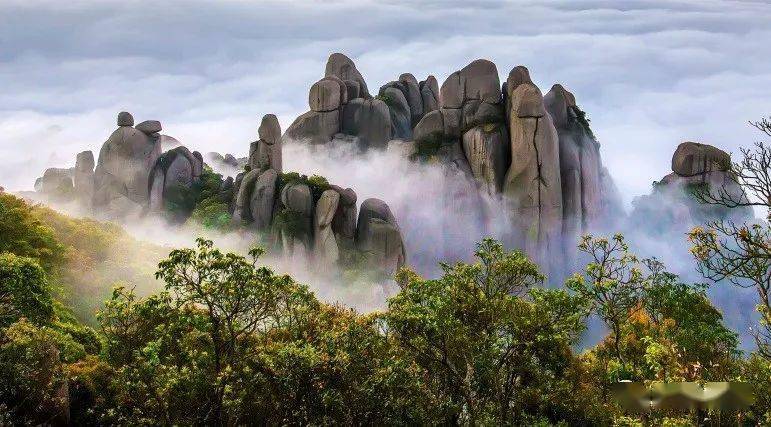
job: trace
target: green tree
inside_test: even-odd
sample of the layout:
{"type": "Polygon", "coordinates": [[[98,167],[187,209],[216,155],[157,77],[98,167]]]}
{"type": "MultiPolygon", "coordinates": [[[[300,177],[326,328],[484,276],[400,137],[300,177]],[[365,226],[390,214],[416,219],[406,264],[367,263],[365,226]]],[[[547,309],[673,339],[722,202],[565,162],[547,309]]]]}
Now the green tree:
{"type": "Polygon", "coordinates": [[[33,213],[33,208],[21,199],[7,193],[0,192],[0,253],[9,252],[21,256],[36,258],[45,269],[49,271],[63,260],[63,248],[57,241],[52,230],[41,222],[33,213]]]}
{"type": "Polygon", "coordinates": [[[17,256],[10,253],[0,253],[0,327],[6,327],[20,318],[24,317],[37,324],[47,324],[53,319],[54,311],[50,288],[45,273],[35,259],[17,256]]]}
{"type": "Polygon", "coordinates": [[[499,242],[488,239],[479,244],[475,254],[479,261],[473,264],[442,265],[443,274],[439,279],[425,280],[408,270],[401,270],[397,279],[401,286],[401,292],[389,300],[389,310],[385,315],[388,329],[402,350],[412,358],[428,375],[430,388],[439,402],[446,422],[473,424],[531,422],[539,417],[581,417],[581,413],[568,413],[554,409],[571,401],[565,378],[573,360],[570,345],[575,342],[583,328],[582,315],[584,311],[579,300],[562,291],[531,290],[544,279],[536,265],[520,252],[506,252],[499,242]]]}
{"type": "MultiPolygon", "coordinates": [[[[739,223],[729,220],[711,221],[704,227],[696,227],[687,235],[692,244],[691,252],[697,260],[699,270],[704,277],[715,282],[726,281],[736,286],[755,289],[758,297],[757,309],[761,318],[759,327],[754,331],[759,354],[771,360],[771,148],[763,142],[758,142],[753,149],[741,149],[742,157],[740,161],[732,164],[727,174],[727,183],[721,188],[704,190],[696,193],[696,198],[704,203],[730,208],[756,207],[765,211],[765,221],[739,223]]],[[[751,124],[767,137],[771,137],[771,121],[764,119],[751,124]]]]}
{"type": "Polygon", "coordinates": [[[579,251],[587,255],[590,260],[585,269],[584,275],[576,274],[567,280],[566,286],[591,303],[592,308],[610,329],[615,356],[624,369],[625,363],[620,344],[622,336],[622,328],[632,310],[638,306],[644,285],[644,279],[638,258],[631,253],[622,235],[616,233],[611,240],[604,238],[595,238],[590,235],[584,236],[578,247],[579,251]]]}

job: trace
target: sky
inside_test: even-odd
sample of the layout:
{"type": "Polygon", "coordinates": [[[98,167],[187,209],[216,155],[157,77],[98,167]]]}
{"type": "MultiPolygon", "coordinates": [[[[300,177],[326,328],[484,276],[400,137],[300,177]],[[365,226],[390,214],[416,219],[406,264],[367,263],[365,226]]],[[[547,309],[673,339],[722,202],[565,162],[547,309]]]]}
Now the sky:
{"type": "Polygon", "coordinates": [[[28,190],[46,167],[73,167],[76,152],[98,149],[114,128],[117,111],[131,111],[137,120],[158,119],[167,133],[192,149],[246,155],[263,114],[276,113],[284,129],[307,108],[308,88],[323,75],[327,55],[341,51],[353,59],[372,90],[408,71],[421,80],[432,73],[439,81],[477,58],[487,58],[496,63],[503,82],[513,66],[527,65],[534,81],[544,93],[556,82],[573,91],[581,108],[587,112],[601,145],[601,154],[628,207],[635,196],[649,192],[651,183],[669,173],[672,153],[680,142],[689,140],[711,144],[733,153],[761,137],[746,123],[771,114],[771,3],[756,1],[544,1],[540,2],[444,1],[202,1],[81,1],[0,0],[0,185],[10,190],[28,190]]]}

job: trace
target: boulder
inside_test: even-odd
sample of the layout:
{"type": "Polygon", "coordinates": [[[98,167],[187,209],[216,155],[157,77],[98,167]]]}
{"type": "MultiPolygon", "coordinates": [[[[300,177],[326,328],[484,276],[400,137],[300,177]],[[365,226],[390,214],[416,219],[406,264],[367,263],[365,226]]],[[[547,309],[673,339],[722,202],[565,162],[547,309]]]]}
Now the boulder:
{"type": "Polygon", "coordinates": [[[79,172],[93,173],[95,165],[95,162],[93,152],[89,150],[78,153],[76,156],[75,170],[79,172]]]}
{"type": "Polygon", "coordinates": [[[599,151],[599,146],[585,129],[583,124],[577,121],[575,112],[577,108],[574,95],[556,83],[543,98],[544,105],[553,121],[559,137],[560,169],[563,205],[563,233],[566,245],[565,254],[572,256],[579,235],[586,233],[601,219],[603,212],[603,199],[601,177],[602,168],[599,151]]]}
{"type": "Polygon", "coordinates": [[[462,69],[450,75],[441,86],[440,93],[440,108],[462,108],[465,102],[472,100],[486,101],[490,103],[499,103],[501,99],[501,87],[496,66],[489,60],[479,59],[474,61],[462,69]]]}
{"type": "Polygon", "coordinates": [[[339,250],[332,227],[332,222],[339,205],[340,199],[340,194],[333,189],[327,189],[321,195],[316,206],[314,224],[314,258],[318,261],[324,264],[333,264],[339,259],[339,250]]]}
{"type": "Polygon", "coordinates": [[[357,198],[355,191],[350,188],[343,189],[333,184],[331,188],[339,193],[339,202],[332,223],[332,228],[337,238],[338,243],[341,245],[351,246],[355,238],[357,226],[357,208],[356,204],[357,198]]]}
{"type": "Polygon", "coordinates": [[[267,231],[272,223],[273,217],[273,209],[276,197],[276,186],[278,177],[278,173],[272,169],[268,169],[260,174],[257,179],[251,192],[249,205],[251,217],[255,228],[260,231],[267,231]]]}
{"type": "Polygon", "coordinates": [[[340,103],[343,104],[347,103],[349,99],[348,94],[347,86],[345,82],[333,74],[329,76],[325,76],[322,80],[329,80],[333,81],[338,84],[340,93],[339,97],[340,99],[340,103]]]}
{"type": "Polygon", "coordinates": [[[412,138],[412,132],[410,107],[402,92],[394,87],[387,87],[380,96],[385,99],[389,109],[393,138],[408,139],[412,138]]]}
{"type": "Polygon", "coordinates": [[[504,182],[504,195],[513,213],[514,229],[519,235],[517,239],[528,254],[548,272],[558,268],[561,250],[562,212],[562,194],[560,172],[559,141],[558,136],[550,117],[545,111],[541,94],[536,85],[524,83],[513,89],[508,88],[511,107],[509,120],[511,151],[511,163],[504,182]]]}
{"type": "Polygon", "coordinates": [[[576,107],[575,97],[560,84],[555,84],[544,97],[544,104],[551,117],[554,124],[557,129],[567,129],[571,124],[570,115],[569,111],[572,107],[576,107]]]}
{"type": "Polygon", "coordinates": [[[446,78],[440,89],[439,104],[440,108],[461,108],[465,99],[465,78],[458,70],[446,78]]]}
{"type": "Polygon", "coordinates": [[[280,234],[283,248],[285,255],[290,256],[294,255],[299,252],[306,253],[311,249],[311,243],[313,236],[313,202],[312,195],[309,188],[306,184],[286,184],[281,192],[280,198],[283,208],[280,214],[283,220],[287,221],[280,230],[280,234]]]}
{"type": "Polygon", "coordinates": [[[251,223],[253,220],[251,209],[252,197],[252,193],[254,189],[255,183],[261,174],[261,171],[257,170],[251,170],[242,175],[237,176],[236,183],[236,197],[232,219],[234,224],[247,223],[251,223]]]}
{"type": "Polygon", "coordinates": [[[345,134],[357,136],[363,148],[385,148],[388,141],[392,139],[392,127],[389,109],[385,102],[379,99],[365,99],[359,98],[351,101],[343,107],[342,130],[345,134]]]}
{"type": "Polygon", "coordinates": [[[510,155],[509,139],[505,125],[501,124],[477,126],[463,134],[463,150],[472,173],[477,182],[488,194],[493,195],[500,193],[503,187],[503,182],[508,168],[510,155]]]}
{"type": "Polygon", "coordinates": [[[729,171],[732,163],[729,154],[713,146],[694,142],[683,142],[677,148],[672,158],[672,170],[679,175],[686,177],[703,174],[714,171],[729,171]]]}
{"type": "Polygon", "coordinates": [[[349,101],[360,97],[360,85],[357,81],[351,80],[344,80],[344,84],[346,85],[347,95],[347,100],[349,101]]]}
{"type": "Polygon", "coordinates": [[[516,89],[520,84],[527,83],[532,83],[529,71],[526,67],[522,66],[517,66],[512,69],[508,75],[506,82],[507,91],[510,92],[516,89]]]}
{"type": "Polygon", "coordinates": [[[156,120],[149,120],[139,123],[134,127],[144,133],[149,135],[151,134],[160,132],[162,130],[161,123],[156,120]]]}
{"type": "Polygon", "coordinates": [[[411,120],[410,125],[413,126],[419,122],[424,113],[423,102],[417,79],[411,73],[404,73],[399,76],[399,81],[405,85],[406,91],[406,98],[411,114],[411,120]]]}
{"type": "Polygon", "coordinates": [[[76,157],[76,163],[73,178],[73,182],[77,197],[85,204],[90,204],[93,196],[94,188],[94,169],[95,163],[93,154],[91,150],[78,153],[76,157]]]}
{"type": "Polygon", "coordinates": [[[64,195],[71,194],[73,189],[73,172],[71,169],[55,168],[47,168],[44,172],[41,182],[40,188],[43,193],[54,195],[64,195]]]}
{"type": "Polygon", "coordinates": [[[99,202],[104,203],[108,202],[113,196],[122,195],[140,205],[146,205],[149,200],[149,187],[150,173],[161,154],[161,145],[157,138],[153,138],[138,130],[128,126],[122,126],[115,130],[103,145],[100,152],[95,172],[95,192],[105,196],[95,201],[95,207],[99,207],[99,202]],[[118,194],[104,194],[108,191],[118,191],[118,194]]]}
{"type": "Polygon", "coordinates": [[[280,130],[280,126],[275,115],[271,114],[267,114],[263,118],[258,131],[260,139],[250,144],[249,161],[249,165],[254,169],[262,170],[273,169],[280,174],[282,170],[282,147],[280,130]]]}
{"type": "Polygon", "coordinates": [[[306,184],[286,184],[282,190],[281,195],[281,201],[283,206],[295,212],[299,213],[304,217],[311,218],[313,211],[313,201],[310,189],[306,184]]]}
{"type": "Polygon", "coordinates": [[[364,239],[369,264],[388,277],[392,277],[406,262],[404,245],[401,233],[397,227],[386,221],[376,218],[369,219],[368,232],[364,239]]]}
{"type": "Polygon", "coordinates": [[[386,202],[375,198],[368,198],[362,202],[359,213],[356,232],[357,243],[368,234],[368,228],[370,223],[370,219],[377,218],[387,222],[398,227],[396,220],[386,202]]]}
{"type": "Polygon", "coordinates": [[[362,203],[357,223],[356,244],[359,249],[368,253],[372,262],[383,271],[390,275],[403,265],[406,259],[403,241],[399,227],[387,204],[379,199],[369,198],[362,203]]]}
{"type": "Polygon", "coordinates": [[[122,126],[133,126],[134,124],[134,119],[132,115],[128,112],[123,111],[118,114],[117,119],[117,124],[119,127],[122,126]]]}
{"type": "Polygon", "coordinates": [[[423,110],[424,115],[439,108],[439,91],[438,84],[435,77],[431,75],[429,75],[426,80],[419,84],[423,106],[423,110]]]}
{"type": "Polygon", "coordinates": [[[367,99],[371,98],[366,83],[356,67],[353,61],[345,55],[341,53],[333,53],[328,59],[325,71],[325,76],[329,76],[333,75],[344,81],[349,80],[356,81],[359,85],[359,97],[367,99]]]}
{"type": "MultiPolygon", "coordinates": [[[[339,111],[322,112],[310,111],[298,117],[289,127],[284,135],[287,138],[300,141],[305,141],[314,144],[324,144],[330,141],[334,135],[338,133],[341,129],[340,120],[341,115],[339,111]]],[[[349,102],[346,107],[350,106],[353,102],[349,102]]]]}
{"type": "Polygon", "coordinates": [[[483,59],[477,59],[462,69],[460,71],[465,86],[464,93],[464,100],[474,99],[496,103],[500,102],[501,96],[501,87],[499,78],[497,68],[493,62],[483,59]]]}
{"type": "Polygon", "coordinates": [[[508,123],[510,107],[511,107],[509,98],[509,94],[521,84],[526,83],[532,83],[529,73],[529,70],[523,66],[516,66],[509,73],[506,81],[503,85],[503,93],[505,108],[505,114],[504,114],[506,122],[508,123]]]}
{"type": "Polygon", "coordinates": [[[277,117],[273,114],[267,114],[263,116],[258,129],[258,137],[262,140],[272,144],[275,143],[280,142],[281,136],[281,128],[277,117]]]}
{"type": "Polygon", "coordinates": [[[413,134],[414,141],[426,140],[428,138],[436,138],[434,137],[444,138],[444,116],[440,110],[433,110],[424,115],[415,127],[413,134]]]}
{"type": "Polygon", "coordinates": [[[186,147],[180,146],[164,154],[163,162],[168,162],[164,166],[165,171],[164,188],[164,192],[176,187],[181,188],[190,188],[195,180],[193,160],[195,159],[186,147]]]}
{"type": "Polygon", "coordinates": [[[314,84],[311,88],[309,94],[309,104],[312,111],[323,112],[338,110],[341,104],[341,89],[336,81],[329,79],[322,79],[314,84]]]}

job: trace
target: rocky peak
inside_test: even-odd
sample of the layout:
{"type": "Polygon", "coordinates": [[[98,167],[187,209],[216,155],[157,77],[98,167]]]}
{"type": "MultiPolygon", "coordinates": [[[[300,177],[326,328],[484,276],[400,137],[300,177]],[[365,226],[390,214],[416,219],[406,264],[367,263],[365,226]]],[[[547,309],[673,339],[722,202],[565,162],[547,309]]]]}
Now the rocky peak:
{"type": "Polygon", "coordinates": [[[729,171],[731,164],[730,155],[724,151],[710,145],[688,141],[680,144],[674,153],[672,159],[672,170],[677,174],[684,177],[699,175],[709,172],[716,171],[729,171]]]}

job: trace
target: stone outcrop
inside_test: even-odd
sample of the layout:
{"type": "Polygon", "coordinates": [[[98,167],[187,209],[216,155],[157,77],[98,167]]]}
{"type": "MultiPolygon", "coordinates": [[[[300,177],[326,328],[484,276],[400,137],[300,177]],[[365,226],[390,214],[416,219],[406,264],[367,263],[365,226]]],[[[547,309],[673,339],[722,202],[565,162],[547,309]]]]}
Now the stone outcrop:
{"type": "Polygon", "coordinates": [[[717,220],[728,220],[736,222],[745,222],[753,218],[752,208],[746,207],[729,208],[712,204],[701,203],[696,197],[696,192],[707,192],[716,197],[726,195],[735,201],[748,200],[744,190],[737,184],[730,167],[731,163],[730,155],[722,150],[710,145],[692,142],[684,142],[677,147],[672,159],[672,172],[654,184],[651,194],[638,197],[633,201],[633,209],[628,220],[630,229],[638,230],[649,237],[666,237],[687,232],[691,227],[717,220]]]}
{"type": "Polygon", "coordinates": [[[36,184],[36,190],[48,195],[55,195],[68,194],[72,193],[73,187],[73,172],[71,169],[57,168],[49,168],[45,170],[43,175],[36,184]]]}
{"type": "Polygon", "coordinates": [[[260,173],[251,192],[249,206],[250,211],[249,216],[253,221],[253,226],[259,231],[268,231],[272,223],[278,176],[277,172],[273,169],[269,169],[260,173]]]}
{"type": "Polygon", "coordinates": [[[570,253],[569,248],[576,245],[580,235],[588,232],[604,219],[605,207],[602,178],[602,166],[599,150],[599,145],[594,138],[587,122],[582,120],[583,112],[578,108],[574,95],[556,83],[544,98],[544,103],[553,121],[559,137],[559,149],[563,207],[563,233],[565,237],[566,253],[570,253]]]}
{"type": "Polygon", "coordinates": [[[383,271],[392,274],[406,262],[405,250],[400,230],[395,218],[387,204],[379,199],[370,198],[364,201],[361,206],[357,224],[356,237],[356,242],[359,249],[369,254],[369,261],[383,271]]]}
{"type": "Polygon", "coordinates": [[[356,236],[357,218],[357,204],[356,206],[357,196],[355,191],[350,188],[345,189],[332,184],[331,189],[335,190],[340,195],[337,210],[332,221],[332,227],[339,245],[346,248],[352,247],[356,236]]]}
{"type": "Polygon", "coordinates": [[[491,195],[501,193],[505,176],[509,165],[510,151],[508,132],[503,124],[488,126],[476,126],[464,133],[463,140],[463,150],[473,175],[484,191],[491,195]]]}
{"type": "Polygon", "coordinates": [[[392,128],[390,112],[389,108],[384,101],[375,98],[369,99],[358,98],[351,101],[344,106],[342,122],[343,122],[342,132],[349,135],[353,135],[358,137],[360,146],[365,149],[372,148],[383,148],[392,138],[392,128]]]}
{"type": "Polygon", "coordinates": [[[687,177],[698,176],[703,177],[711,172],[720,171],[724,172],[730,169],[731,162],[729,154],[721,150],[709,145],[692,142],[683,142],[677,148],[672,158],[672,170],[680,176],[687,177]]]}
{"type": "Polygon", "coordinates": [[[94,173],[95,161],[92,151],[84,151],[77,154],[73,180],[74,187],[76,191],[76,195],[84,206],[88,207],[90,206],[94,191],[94,173]]]}
{"type": "MultiPolygon", "coordinates": [[[[264,115],[258,129],[259,138],[250,144],[248,159],[207,153],[207,160],[233,176],[222,182],[233,222],[263,233],[288,254],[304,252],[322,264],[344,262],[350,251],[366,251],[378,269],[392,272],[406,261],[402,232],[386,204],[376,199],[367,199],[358,211],[356,193],[350,188],[321,184],[300,175],[283,173],[282,145],[294,141],[320,145],[356,144],[361,150],[386,149],[404,153],[405,161],[428,162],[442,168],[444,181],[436,196],[465,215],[475,232],[491,234],[492,229],[473,228],[496,220],[495,230],[505,242],[525,250],[548,273],[555,270],[563,255],[574,250],[573,239],[607,221],[618,204],[614,186],[601,160],[599,145],[573,95],[560,85],[554,85],[545,97],[532,81],[528,69],[522,66],[512,68],[502,86],[496,64],[480,58],[449,75],[441,85],[432,75],[419,82],[412,73],[404,73],[384,84],[373,98],[363,77],[352,60],[339,52],[329,56],[324,73],[308,90],[308,111],[296,118],[283,134],[276,115],[264,115]]],[[[163,134],[159,121],[145,121],[135,126],[133,116],[124,112],[118,116],[119,127],[102,147],[93,177],[93,200],[95,207],[131,210],[163,209],[168,195],[175,187],[190,188],[203,173],[203,158],[163,134]],[[175,143],[164,152],[165,140],[175,143]]],[[[681,146],[673,159],[674,175],[662,181],[717,182],[725,177],[726,154],[701,144],[689,143],[681,146]]],[[[447,239],[437,245],[463,245],[470,232],[447,222],[447,239]]],[[[78,160],[73,186],[87,188],[88,162],[78,160]]],[[[41,178],[38,187],[51,186],[56,174],[50,171],[48,180],[41,178]]],[[[451,249],[438,252],[455,256],[451,249]]]]}
{"type": "MultiPolygon", "coordinates": [[[[131,206],[132,212],[142,211],[149,203],[150,173],[162,153],[157,132],[153,132],[149,134],[133,127],[128,123],[133,123],[133,119],[130,114],[123,112],[118,117],[118,127],[103,145],[100,152],[94,175],[94,193],[93,204],[95,208],[100,210],[104,209],[113,214],[119,214],[125,212],[126,206],[131,206]]],[[[152,127],[144,129],[152,130],[152,127]]]]}
{"type": "Polygon", "coordinates": [[[424,114],[423,101],[420,91],[417,79],[411,73],[405,73],[399,76],[399,81],[404,85],[406,94],[405,95],[411,114],[411,126],[417,124],[424,114]]]}
{"type": "Polygon", "coordinates": [[[278,173],[282,173],[282,141],[280,125],[276,116],[272,114],[268,114],[263,117],[258,130],[259,139],[250,144],[249,159],[248,163],[251,168],[261,171],[272,169],[278,173]]]}
{"type": "Polygon", "coordinates": [[[529,254],[542,266],[548,266],[549,262],[559,262],[554,254],[559,253],[562,224],[562,199],[558,135],[550,117],[546,111],[540,90],[531,83],[523,83],[513,89],[508,88],[511,105],[509,116],[509,123],[511,150],[511,163],[504,182],[504,194],[512,210],[512,220],[519,235],[517,239],[525,250],[529,254]]]}
{"type": "Polygon", "coordinates": [[[325,265],[329,265],[338,261],[339,255],[339,249],[332,226],[332,222],[339,206],[340,198],[340,194],[331,188],[322,193],[317,203],[315,210],[315,215],[313,227],[314,243],[314,259],[319,262],[325,265]]]}
{"type": "Polygon", "coordinates": [[[348,91],[347,86],[337,75],[328,73],[328,76],[321,79],[312,86],[309,93],[309,105],[311,110],[298,117],[286,130],[285,137],[294,140],[307,142],[313,144],[324,144],[330,141],[341,129],[342,108],[348,102],[348,91]]]}
{"type": "Polygon", "coordinates": [[[358,84],[357,97],[349,97],[350,100],[360,97],[367,99],[371,98],[365,81],[352,60],[342,53],[333,53],[328,59],[325,71],[325,76],[335,76],[344,81],[352,81],[358,84]]]}
{"type": "Polygon", "coordinates": [[[439,108],[439,92],[438,83],[436,79],[433,75],[429,75],[425,81],[420,81],[419,86],[423,107],[423,111],[424,115],[439,108]]]}
{"type": "Polygon", "coordinates": [[[185,146],[180,146],[166,152],[161,155],[151,171],[149,189],[150,209],[154,211],[160,211],[166,206],[165,201],[170,198],[175,199],[184,191],[190,189],[201,176],[203,169],[203,162],[201,157],[192,153],[185,146]]]}

